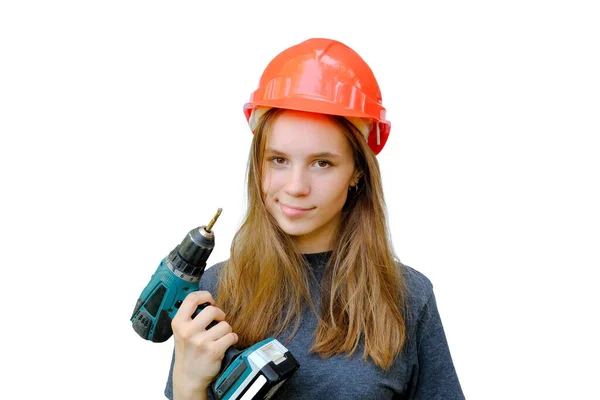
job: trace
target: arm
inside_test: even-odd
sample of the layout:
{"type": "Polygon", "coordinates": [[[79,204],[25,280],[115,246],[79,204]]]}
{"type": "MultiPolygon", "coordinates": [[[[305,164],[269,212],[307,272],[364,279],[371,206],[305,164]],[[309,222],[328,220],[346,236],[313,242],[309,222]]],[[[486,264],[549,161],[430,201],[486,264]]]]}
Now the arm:
{"type": "Polygon", "coordinates": [[[171,365],[171,369],[169,375],[169,384],[171,384],[171,389],[170,387],[172,393],[170,399],[175,400],[207,400],[207,388],[202,387],[195,390],[186,389],[185,385],[178,383],[178,376],[184,375],[180,371],[175,372],[178,368],[181,369],[182,367],[177,365],[175,361],[175,351],[174,351],[171,365]]]}
{"type": "Polygon", "coordinates": [[[170,400],[214,400],[213,395],[209,388],[204,391],[193,393],[180,393],[178,390],[179,385],[173,384],[173,373],[175,365],[175,351],[173,351],[173,354],[167,381],[164,392],[165,397],[170,400]]]}
{"type": "Polygon", "coordinates": [[[176,400],[207,400],[207,397],[206,390],[202,390],[198,392],[191,392],[187,393],[179,392],[175,391],[173,399],[176,400]]]}
{"type": "MultiPolygon", "coordinates": [[[[167,381],[164,391],[164,395],[170,400],[191,399],[197,398],[202,399],[214,400],[214,396],[210,387],[206,389],[203,393],[197,393],[202,386],[190,387],[184,384],[183,379],[186,368],[183,367],[184,357],[183,355],[180,360],[176,360],[176,353],[180,355],[182,346],[178,339],[179,337],[178,329],[174,329],[174,349],[167,381]],[[192,390],[192,393],[180,393],[181,390],[192,390]]],[[[206,291],[211,292],[215,291],[215,286],[217,281],[216,274],[222,263],[218,263],[207,269],[199,283],[199,292],[206,291]]],[[[190,366],[186,369],[191,372],[195,371],[198,372],[198,366],[190,366]]],[[[185,302],[189,301],[188,298],[193,296],[187,295],[185,302]]],[[[218,326],[215,326],[209,330],[212,331],[218,326]]],[[[183,307],[183,303],[178,312],[179,313],[183,307]]],[[[198,300],[203,303],[206,299],[198,300]]],[[[195,310],[195,306],[193,306],[191,311],[195,310]]],[[[204,309],[201,314],[208,310],[204,309]]],[[[193,356],[192,360],[198,356],[193,356]]]]}
{"type": "Polygon", "coordinates": [[[411,386],[409,390],[411,399],[437,399],[452,400],[465,398],[452,360],[450,351],[436,303],[435,295],[432,291],[427,301],[419,316],[416,335],[417,341],[417,363],[413,371],[411,386]]]}
{"type": "Polygon", "coordinates": [[[210,293],[206,291],[197,291],[187,295],[172,321],[173,332],[175,347],[167,384],[164,394],[168,399],[183,400],[206,399],[208,387],[221,368],[221,362],[227,349],[238,341],[237,335],[233,333],[229,324],[224,321],[225,313],[216,307],[210,293]],[[194,312],[199,305],[207,302],[211,303],[193,318],[194,312]],[[207,328],[212,321],[220,321],[211,328],[207,328]]]}

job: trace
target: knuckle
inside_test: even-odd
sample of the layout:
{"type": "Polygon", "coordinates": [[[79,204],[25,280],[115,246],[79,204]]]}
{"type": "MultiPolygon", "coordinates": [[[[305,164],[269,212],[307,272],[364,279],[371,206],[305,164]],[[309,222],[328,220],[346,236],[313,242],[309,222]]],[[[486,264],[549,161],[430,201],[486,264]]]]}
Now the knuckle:
{"type": "Polygon", "coordinates": [[[211,293],[205,290],[199,290],[194,293],[196,298],[201,299],[203,299],[212,300],[212,296],[211,293]]]}
{"type": "Polygon", "coordinates": [[[190,293],[185,297],[184,302],[189,303],[197,303],[202,302],[202,300],[206,298],[206,295],[205,291],[194,291],[190,293]]]}
{"type": "Polygon", "coordinates": [[[179,318],[178,319],[176,315],[172,320],[171,323],[171,328],[174,333],[179,333],[179,332],[181,328],[181,324],[179,318]]]}
{"type": "Polygon", "coordinates": [[[205,348],[206,346],[206,342],[202,336],[203,335],[196,335],[196,336],[189,338],[191,344],[195,347],[201,350],[205,348]]]}
{"type": "Polygon", "coordinates": [[[208,306],[202,311],[207,311],[207,314],[215,319],[218,319],[222,312],[221,311],[218,307],[211,305],[209,306],[208,306]]]}
{"type": "Polygon", "coordinates": [[[219,323],[223,326],[222,327],[226,332],[226,334],[231,333],[232,333],[232,329],[231,325],[227,322],[226,321],[222,321],[219,323]]]}
{"type": "Polygon", "coordinates": [[[210,357],[215,360],[219,360],[223,358],[224,357],[224,353],[219,350],[216,346],[211,346],[209,350],[210,357]]]}
{"type": "Polygon", "coordinates": [[[204,307],[201,312],[208,316],[212,315],[214,312],[213,310],[215,307],[211,305],[204,307]]]}
{"type": "Polygon", "coordinates": [[[198,299],[202,297],[202,292],[200,291],[195,291],[189,294],[188,294],[186,298],[188,298],[193,301],[197,301],[198,299]]]}
{"type": "Polygon", "coordinates": [[[185,341],[188,341],[192,335],[192,334],[191,330],[187,327],[180,327],[180,328],[177,333],[177,336],[181,339],[185,341]]]}

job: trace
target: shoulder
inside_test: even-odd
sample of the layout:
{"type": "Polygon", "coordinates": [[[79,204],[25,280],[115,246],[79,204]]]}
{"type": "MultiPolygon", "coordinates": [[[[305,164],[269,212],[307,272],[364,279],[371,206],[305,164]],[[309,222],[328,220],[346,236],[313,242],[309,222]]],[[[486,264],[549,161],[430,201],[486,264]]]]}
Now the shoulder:
{"type": "Polygon", "coordinates": [[[426,306],[433,294],[433,285],[429,278],[421,272],[407,265],[397,262],[402,274],[405,284],[405,296],[407,311],[413,315],[418,315],[422,309],[426,306]]]}
{"type": "Polygon", "coordinates": [[[424,398],[465,399],[453,362],[436,302],[432,283],[428,277],[413,268],[399,263],[402,270],[406,286],[406,323],[407,339],[405,346],[408,361],[415,373],[411,376],[407,391],[410,398],[424,398]]]}
{"type": "Polygon", "coordinates": [[[200,280],[199,285],[199,289],[209,291],[213,296],[216,294],[216,290],[219,280],[221,271],[224,265],[227,260],[224,260],[210,266],[211,267],[206,268],[200,280]]]}

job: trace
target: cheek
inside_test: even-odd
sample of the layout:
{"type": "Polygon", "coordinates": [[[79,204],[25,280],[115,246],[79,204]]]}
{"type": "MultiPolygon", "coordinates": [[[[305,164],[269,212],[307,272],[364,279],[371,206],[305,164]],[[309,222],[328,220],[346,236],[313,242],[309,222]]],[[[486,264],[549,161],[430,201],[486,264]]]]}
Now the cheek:
{"type": "Polygon", "coordinates": [[[267,195],[272,193],[276,190],[277,174],[275,174],[267,168],[266,167],[263,171],[261,187],[264,195],[267,195]]]}
{"type": "Polygon", "coordinates": [[[335,179],[329,179],[321,181],[318,188],[313,188],[313,190],[318,190],[319,196],[322,199],[323,203],[329,205],[333,207],[341,206],[345,203],[347,195],[347,186],[342,179],[337,178],[335,179]]]}

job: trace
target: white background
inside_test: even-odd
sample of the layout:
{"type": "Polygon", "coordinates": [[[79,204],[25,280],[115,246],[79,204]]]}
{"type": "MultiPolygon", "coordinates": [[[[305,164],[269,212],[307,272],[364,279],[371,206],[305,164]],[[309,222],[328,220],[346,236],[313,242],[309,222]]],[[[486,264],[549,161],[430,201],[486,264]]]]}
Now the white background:
{"type": "Polygon", "coordinates": [[[74,1],[4,1],[0,7],[0,134],[2,295],[1,361],[3,373],[0,398],[131,399],[161,399],[174,342],[149,343],[136,336],[129,319],[136,300],[162,258],[193,228],[207,223],[220,206],[224,210],[215,227],[217,245],[209,261],[211,265],[228,257],[229,243],[243,215],[246,159],[251,137],[241,110],[267,64],[280,50],[311,37],[333,37],[356,49],[371,66],[379,80],[392,128],[390,140],[379,156],[395,249],[402,261],[426,274],[433,282],[455,365],[468,399],[599,399],[598,286],[599,251],[600,15],[594,1],[444,1],[391,2],[373,1],[236,2],[74,1]]]}

